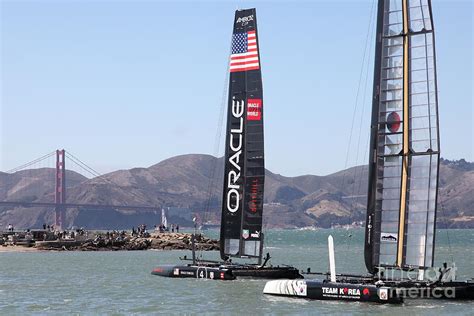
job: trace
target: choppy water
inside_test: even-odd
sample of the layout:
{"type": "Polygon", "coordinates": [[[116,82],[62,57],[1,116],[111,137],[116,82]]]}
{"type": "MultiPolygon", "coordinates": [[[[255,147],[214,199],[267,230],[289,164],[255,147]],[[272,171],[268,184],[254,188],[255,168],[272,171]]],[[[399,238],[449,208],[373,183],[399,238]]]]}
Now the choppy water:
{"type": "MultiPolygon", "coordinates": [[[[375,313],[405,315],[409,314],[424,315],[453,314],[474,315],[474,303],[425,300],[408,301],[401,306],[384,306],[366,303],[327,302],[265,296],[261,293],[266,281],[248,280],[224,281],[162,278],[149,274],[155,265],[165,263],[178,263],[178,257],[190,253],[185,251],[139,251],[135,252],[92,252],[0,253],[0,315],[49,314],[72,314],[85,315],[112,314],[117,315],[170,313],[183,314],[194,314],[204,312],[214,314],[345,314],[360,314],[375,313]]],[[[271,252],[273,264],[291,264],[305,270],[309,266],[318,271],[327,270],[327,234],[332,233],[335,238],[337,271],[351,273],[364,273],[363,256],[363,230],[337,230],[312,231],[280,230],[269,231],[266,236],[267,251],[271,252]]],[[[474,277],[474,230],[451,230],[448,235],[446,230],[437,232],[437,265],[453,255],[459,269],[458,278],[474,277]]],[[[203,254],[207,258],[217,258],[217,252],[203,254]]],[[[207,233],[216,237],[217,231],[207,233]]]]}

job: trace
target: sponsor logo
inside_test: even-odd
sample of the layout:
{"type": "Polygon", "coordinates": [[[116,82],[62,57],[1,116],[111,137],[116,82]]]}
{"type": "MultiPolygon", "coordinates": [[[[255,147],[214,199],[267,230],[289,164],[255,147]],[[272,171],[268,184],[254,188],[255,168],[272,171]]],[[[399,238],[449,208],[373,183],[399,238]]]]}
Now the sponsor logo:
{"type": "Polygon", "coordinates": [[[249,230],[243,230],[242,232],[242,236],[244,239],[248,239],[250,235],[249,232],[249,230]]]}
{"type": "Polygon", "coordinates": [[[261,120],[262,114],[262,100],[260,99],[248,99],[247,102],[247,120],[252,121],[257,121],[261,120]]]}
{"type": "Polygon", "coordinates": [[[307,296],[307,286],[305,282],[306,281],[297,280],[299,281],[294,282],[294,287],[298,296],[307,296]]]}
{"type": "Polygon", "coordinates": [[[381,233],[381,241],[390,242],[397,242],[398,240],[398,235],[394,233],[381,233]]]}
{"type": "Polygon", "coordinates": [[[360,294],[360,289],[356,288],[351,288],[343,287],[345,288],[326,287],[322,287],[322,290],[323,296],[330,297],[334,297],[355,298],[360,298],[361,292],[360,294]]]}
{"type": "Polygon", "coordinates": [[[173,275],[179,276],[179,272],[180,272],[178,268],[175,268],[173,271],[173,275]]]}
{"type": "Polygon", "coordinates": [[[260,236],[260,231],[255,231],[255,232],[250,234],[251,237],[254,238],[259,238],[260,236]]]}
{"type": "Polygon", "coordinates": [[[241,159],[243,139],[243,126],[244,100],[238,101],[233,96],[231,111],[233,117],[237,119],[239,123],[238,128],[234,128],[230,130],[229,150],[230,156],[228,160],[230,168],[227,177],[227,189],[226,187],[227,195],[227,203],[226,207],[229,212],[234,213],[239,210],[240,202],[240,195],[241,187],[238,180],[240,179],[241,171],[241,159]]]}
{"type": "Polygon", "coordinates": [[[220,278],[223,279],[225,278],[225,276],[224,272],[221,272],[220,274],[220,278]]]}
{"type": "Polygon", "coordinates": [[[388,300],[388,289],[386,288],[382,288],[378,290],[378,295],[381,300],[388,300]]]}
{"type": "Polygon", "coordinates": [[[258,179],[253,179],[251,183],[250,194],[249,210],[254,213],[258,212],[257,211],[257,207],[258,189],[258,179]]]}
{"type": "Polygon", "coordinates": [[[194,276],[196,274],[192,271],[180,271],[179,273],[182,275],[190,275],[194,276]]]}
{"type": "Polygon", "coordinates": [[[239,17],[236,22],[236,24],[241,23],[242,25],[243,26],[248,24],[249,22],[254,20],[254,16],[252,15],[248,15],[250,16],[243,17],[239,17]]]}
{"type": "Polygon", "coordinates": [[[364,288],[362,292],[363,295],[366,296],[370,295],[370,290],[368,288],[364,288]]]}
{"type": "Polygon", "coordinates": [[[159,273],[163,272],[163,269],[161,268],[156,268],[152,271],[154,272],[158,272],[159,273]]]}

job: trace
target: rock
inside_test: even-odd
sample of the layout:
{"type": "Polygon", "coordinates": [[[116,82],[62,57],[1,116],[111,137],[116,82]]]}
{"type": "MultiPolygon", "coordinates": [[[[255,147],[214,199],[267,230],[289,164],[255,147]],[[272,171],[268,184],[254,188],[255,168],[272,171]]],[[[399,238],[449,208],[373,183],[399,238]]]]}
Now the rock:
{"type": "MultiPolygon", "coordinates": [[[[68,250],[85,251],[95,251],[100,250],[105,251],[158,249],[171,250],[176,250],[192,249],[191,236],[193,235],[185,233],[153,233],[146,238],[142,237],[132,236],[122,233],[113,232],[109,233],[89,234],[94,239],[68,240],[40,241],[35,242],[35,247],[44,250],[49,250],[64,251],[68,250]]],[[[219,249],[219,242],[208,238],[202,235],[196,235],[196,249],[204,251],[219,249]]]]}

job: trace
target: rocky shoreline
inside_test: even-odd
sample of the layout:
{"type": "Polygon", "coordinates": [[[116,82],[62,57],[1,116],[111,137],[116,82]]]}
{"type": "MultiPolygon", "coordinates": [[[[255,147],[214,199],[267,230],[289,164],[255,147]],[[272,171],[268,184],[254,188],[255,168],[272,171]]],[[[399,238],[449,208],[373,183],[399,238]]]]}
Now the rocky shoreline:
{"type": "MultiPolygon", "coordinates": [[[[163,233],[153,233],[146,236],[133,236],[129,234],[122,234],[118,236],[107,233],[102,233],[94,234],[94,238],[59,239],[53,240],[21,242],[22,241],[8,242],[4,243],[2,248],[8,252],[8,248],[16,249],[20,246],[27,248],[32,248],[43,251],[122,251],[145,250],[192,250],[191,234],[187,233],[173,233],[165,232],[163,233]]],[[[219,241],[208,238],[202,235],[196,235],[195,240],[196,250],[205,251],[219,250],[219,241]]]]}

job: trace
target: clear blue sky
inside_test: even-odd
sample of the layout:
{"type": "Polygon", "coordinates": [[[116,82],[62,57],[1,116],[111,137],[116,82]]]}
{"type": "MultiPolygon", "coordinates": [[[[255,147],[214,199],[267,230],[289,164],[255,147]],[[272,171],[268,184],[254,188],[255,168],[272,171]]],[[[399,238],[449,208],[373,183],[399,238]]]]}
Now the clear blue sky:
{"type": "MultiPolygon", "coordinates": [[[[373,30],[369,34],[369,49],[364,63],[363,58],[373,1],[265,1],[173,2],[151,1],[0,1],[1,149],[0,170],[5,171],[59,148],[65,148],[101,172],[134,167],[147,167],[171,156],[189,153],[214,153],[214,142],[224,86],[234,10],[247,7],[257,7],[264,87],[266,154],[266,165],[270,170],[286,175],[317,174],[322,175],[341,170],[346,164],[346,152],[351,138],[349,165],[366,163],[373,57],[373,30]],[[361,84],[352,138],[349,137],[361,70],[363,66],[361,84]]],[[[473,89],[473,1],[433,0],[437,46],[442,153],[445,158],[474,160],[473,89]]]]}

